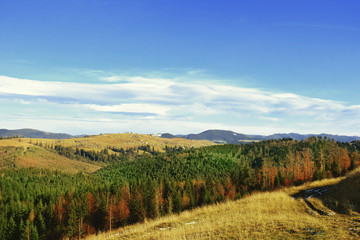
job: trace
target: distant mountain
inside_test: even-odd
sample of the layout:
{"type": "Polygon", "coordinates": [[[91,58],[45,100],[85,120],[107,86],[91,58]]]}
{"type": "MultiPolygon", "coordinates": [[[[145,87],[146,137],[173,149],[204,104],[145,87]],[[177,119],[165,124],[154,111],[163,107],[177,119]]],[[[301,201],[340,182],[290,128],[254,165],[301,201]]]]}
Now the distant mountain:
{"type": "Polygon", "coordinates": [[[343,142],[349,142],[353,141],[360,140],[360,137],[356,136],[330,135],[332,134],[309,134],[287,133],[280,133],[267,136],[259,135],[248,135],[237,133],[232,131],[224,130],[208,130],[198,134],[178,135],[173,135],[168,133],[160,135],[163,138],[170,138],[181,137],[186,139],[197,140],[207,140],[218,143],[239,144],[247,143],[252,142],[264,140],[275,139],[290,138],[296,140],[304,140],[310,137],[316,136],[327,137],[336,141],[343,142]]]}
{"type": "Polygon", "coordinates": [[[274,139],[291,138],[295,140],[304,140],[310,137],[319,136],[324,137],[322,138],[326,137],[330,139],[334,139],[335,141],[342,142],[350,142],[358,140],[360,140],[360,137],[356,136],[352,136],[336,135],[321,133],[323,134],[303,134],[305,135],[294,133],[291,133],[287,134],[275,134],[267,136],[264,136],[264,139],[274,139]]]}
{"type": "Polygon", "coordinates": [[[191,134],[184,136],[184,138],[194,140],[207,140],[219,143],[239,143],[240,141],[247,140],[257,140],[252,136],[236,133],[232,131],[222,130],[208,130],[198,134],[191,134]]]}
{"type": "Polygon", "coordinates": [[[16,136],[28,138],[35,138],[54,139],[67,139],[79,137],[80,136],[75,136],[63,133],[51,133],[43,131],[32,129],[22,129],[14,130],[0,129],[0,137],[14,137],[16,136]]]}
{"type": "Polygon", "coordinates": [[[247,142],[251,142],[261,140],[262,136],[240,134],[232,131],[224,130],[208,130],[198,134],[180,135],[173,135],[168,133],[164,134],[161,135],[162,138],[170,138],[181,137],[186,139],[195,140],[206,140],[218,143],[228,143],[237,144],[247,142]]]}
{"type": "Polygon", "coordinates": [[[168,138],[169,139],[178,138],[181,136],[177,136],[169,133],[163,133],[165,134],[161,134],[161,138],[168,138]]]}

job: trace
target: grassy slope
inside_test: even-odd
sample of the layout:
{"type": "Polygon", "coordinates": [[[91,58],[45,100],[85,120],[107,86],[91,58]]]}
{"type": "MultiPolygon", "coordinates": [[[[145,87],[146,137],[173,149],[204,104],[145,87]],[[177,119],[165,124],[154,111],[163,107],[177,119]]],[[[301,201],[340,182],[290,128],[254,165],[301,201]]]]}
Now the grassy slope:
{"type": "Polygon", "coordinates": [[[26,168],[31,167],[44,168],[52,170],[57,170],[69,173],[76,173],[80,171],[87,173],[96,171],[101,168],[99,166],[87,163],[69,159],[54,152],[47,149],[30,144],[27,139],[8,139],[6,140],[0,140],[0,167],[13,167],[13,166],[26,168]]]}
{"type": "MultiPolygon", "coordinates": [[[[89,239],[97,240],[108,239],[225,239],[358,239],[360,236],[360,217],[358,213],[352,213],[355,215],[336,214],[331,216],[321,215],[310,209],[305,200],[310,201],[317,207],[325,209],[330,212],[319,199],[312,197],[308,199],[295,199],[291,195],[310,189],[325,186],[329,186],[329,193],[333,194],[339,197],[339,192],[335,194],[336,190],[344,186],[344,178],[333,179],[318,181],[313,183],[272,192],[261,193],[257,193],[240,200],[221,204],[213,206],[209,206],[181,213],[180,215],[174,215],[119,229],[111,233],[107,233],[97,236],[90,236],[89,239]]],[[[360,174],[357,174],[356,181],[360,181],[360,174]]],[[[358,193],[360,188],[358,188],[353,191],[358,193]]],[[[341,196],[346,199],[346,193],[341,196]]],[[[346,179],[352,178],[353,174],[346,179]]],[[[360,173],[360,169],[356,172],[360,173]]],[[[353,183],[354,179],[350,182],[353,183]]]]}
{"type": "Polygon", "coordinates": [[[71,159],[65,157],[57,154],[57,153],[37,146],[33,146],[28,148],[24,151],[24,155],[19,158],[19,165],[22,167],[33,167],[44,168],[52,170],[59,170],[65,172],[72,173],[83,172],[88,173],[93,172],[101,168],[100,166],[71,159]]]}
{"type": "Polygon", "coordinates": [[[153,148],[158,151],[163,151],[166,145],[170,147],[179,146],[190,148],[191,147],[197,147],[213,145],[214,143],[207,141],[197,141],[178,138],[176,139],[167,139],[140,134],[126,133],[128,134],[110,134],[94,136],[83,138],[61,140],[49,139],[29,139],[25,138],[17,139],[10,139],[0,140],[0,168],[5,167],[17,166],[18,167],[30,167],[45,168],[53,170],[59,170],[65,172],[76,173],[80,171],[85,172],[93,172],[99,169],[101,166],[69,159],[54,152],[34,145],[35,143],[39,143],[51,145],[59,145],[75,147],[87,150],[101,150],[109,146],[125,149],[149,144],[153,148]]]}
{"type": "Polygon", "coordinates": [[[214,145],[214,143],[209,141],[202,141],[184,139],[180,138],[170,139],[162,138],[143,134],[127,133],[123,133],[121,134],[105,134],[74,139],[57,140],[41,139],[32,139],[33,142],[42,142],[48,144],[59,144],[65,146],[69,146],[81,148],[87,150],[101,150],[109,146],[127,149],[127,148],[136,147],[144,145],[149,145],[157,151],[163,151],[166,145],[170,147],[179,146],[190,148],[191,147],[197,147],[214,145]]]}

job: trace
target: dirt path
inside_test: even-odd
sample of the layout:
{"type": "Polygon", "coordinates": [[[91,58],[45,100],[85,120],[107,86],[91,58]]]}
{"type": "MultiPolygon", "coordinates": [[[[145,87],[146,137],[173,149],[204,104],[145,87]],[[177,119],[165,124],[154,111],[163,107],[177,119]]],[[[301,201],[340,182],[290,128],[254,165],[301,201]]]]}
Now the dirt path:
{"type": "Polygon", "coordinates": [[[292,195],[293,198],[298,200],[306,204],[306,212],[317,217],[325,218],[331,224],[333,228],[341,228],[350,233],[350,235],[354,237],[354,239],[360,239],[360,214],[355,216],[345,214],[337,213],[327,207],[323,204],[322,199],[326,194],[331,187],[332,186],[323,186],[325,187],[320,187],[304,190],[292,195]]]}

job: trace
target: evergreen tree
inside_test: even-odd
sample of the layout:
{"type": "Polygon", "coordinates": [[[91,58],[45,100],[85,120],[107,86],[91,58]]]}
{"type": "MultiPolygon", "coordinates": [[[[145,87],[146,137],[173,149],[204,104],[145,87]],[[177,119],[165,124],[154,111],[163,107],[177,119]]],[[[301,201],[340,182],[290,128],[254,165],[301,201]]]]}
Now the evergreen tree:
{"type": "Polygon", "coordinates": [[[8,222],[6,230],[6,233],[4,234],[8,240],[15,239],[16,237],[16,231],[17,229],[16,224],[14,220],[13,216],[11,216],[8,222]]]}
{"type": "Polygon", "coordinates": [[[35,225],[31,224],[30,227],[30,240],[40,240],[40,239],[37,228],[35,225]]]}
{"type": "Polygon", "coordinates": [[[140,187],[137,186],[133,188],[133,192],[131,193],[130,206],[129,205],[130,211],[130,215],[129,219],[130,223],[143,222],[145,218],[146,214],[146,210],[144,209],[143,198],[140,187]]]}
{"type": "Polygon", "coordinates": [[[182,197],[180,191],[181,190],[177,190],[174,197],[173,204],[173,212],[179,214],[181,212],[182,208],[182,197]]]}
{"type": "Polygon", "coordinates": [[[34,223],[38,232],[38,235],[42,238],[46,231],[46,226],[43,216],[40,211],[40,213],[36,216],[35,221],[34,223]]]}
{"type": "Polygon", "coordinates": [[[155,184],[153,180],[147,178],[146,183],[145,185],[144,183],[145,189],[142,190],[146,193],[144,197],[144,203],[146,211],[146,217],[152,219],[159,217],[159,205],[157,197],[157,189],[155,184]]]}

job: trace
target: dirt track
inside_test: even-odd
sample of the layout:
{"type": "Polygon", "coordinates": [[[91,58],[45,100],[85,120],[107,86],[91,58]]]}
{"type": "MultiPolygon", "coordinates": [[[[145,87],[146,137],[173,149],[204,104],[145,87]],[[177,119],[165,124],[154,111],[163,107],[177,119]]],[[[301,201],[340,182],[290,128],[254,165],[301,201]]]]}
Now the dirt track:
{"type": "Polygon", "coordinates": [[[345,214],[337,213],[324,205],[322,201],[326,195],[331,186],[323,186],[325,187],[320,187],[304,190],[292,195],[293,198],[304,203],[306,206],[306,212],[316,217],[326,218],[326,221],[332,222],[333,228],[340,228],[338,227],[344,228],[345,231],[349,231],[352,236],[356,239],[360,238],[360,218],[358,214],[354,216],[345,214]]]}

